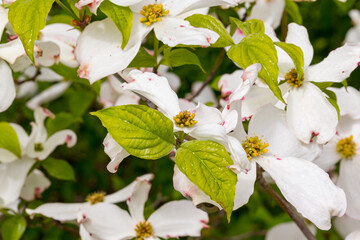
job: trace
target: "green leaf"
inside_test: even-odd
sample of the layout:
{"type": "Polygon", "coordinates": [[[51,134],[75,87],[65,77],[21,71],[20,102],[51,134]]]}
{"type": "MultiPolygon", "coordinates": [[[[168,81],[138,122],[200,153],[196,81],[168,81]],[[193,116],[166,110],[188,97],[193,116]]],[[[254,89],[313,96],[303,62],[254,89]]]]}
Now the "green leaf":
{"type": "Polygon", "coordinates": [[[312,83],[322,90],[322,91],[327,88],[332,86],[333,84],[334,86],[334,82],[313,82],[312,80],[311,84],[312,83]]]}
{"type": "Polygon", "coordinates": [[[68,5],[72,11],[74,13],[75,13],[76,16],[80,17],[80,11],[79,9],[75,7],[75,4],[79,1],[77,0],[67,0],[65,1],[69,4],[68,5]]]}
{"type": "Polygon", "coordinates": [[[348,83],[346,79],[340,83],[344,86],[346,91],[347,91],[348,85],[348,83]]]}
{"type": "Polygon", "coordinates": [[[221,21],[210,15],[195,14],[191,16],[186,18],[185,20],[189,21],[192,26],[200,28],[205,28],[213,31],[219,34],[219,39],[213,44],[211,44],[211,47],[221,47],[219,48],[225,47],[231,45],[235,44],[234,43],[231,37],[224,27],[221,21]]]}
{"type": "Polygon", "coordinates": [[[18,157],[21,157],[21,149],[19,141],[17,134],[13,128],[9,123],[5,122],[0,122],[0,148],[6,149],[7,150],[11,152],[18,157]]]}
{"type": "Polygon", "coordinates": [[[71,23],[73,19],[71,16],[65,15],[54,15],[56,16],[52,16],[47,22],[47,25],[58,23],[62,23],[66,24],[71,25],[71,23]]]}
{"type": "Polygon", "coordinates": [[[160,63],[171,67],[177,67],[185,65],[195,65],[199,67],[203,72],[205,72],[197,55],[189,50],[181,48],[177,49],[175,49],[171,51],[164,51],[164,56],[160,63]]]}
{"type": "Polygon", "coordinates": [[[319,88],[329,97],[326,97],[330,104],[332,104],[336,110],[337,111],[338,119],[340,119],[340,109],[337,103],[337,98],[336,94],[332,91],[327,89],[323,89],[319,88]]]}
{"type": "Polygon", "coordinates": [[[151,55],[142,47],[141,47],[139,51],[135,57],[129,65],[128,68],[133,67],[150,67],[148,68],[154,67],[157,65],[157,61],[155,57],[151,55]]]}
{"type": "Polygon", "coordinates": [[[285,3],[285,11],[287,12],[294,22],[300,25],[302,25],[303,22],[302,17],[297,4],[292,0],[286,0],[285,3]]]}
{"type": "Polygon", "coordinates": [[[260,33],[264,34],[265,32],[265,28],[263,23],[261,20],[253,19],[243,22],[240,20],[232,17],[230,18],[231,26],[231,30],[232,34],[234,32],[236,28],[240,28],[246,37],[247,36],[253,33],[260,33]]]}
{"type": "Polygon", "coordinates": [[[130,37],[131,31],[132,26],[133,14],[130,8],[117,5],[107,0],[106,0],[102,2],[100,6],[100,10],[113,21],[121,33],[123,38],[121,48],[124,49],[128,42],[130,37]]]}
{"type": "Polygon", "coordinates": [[[58,114],[57,113],[55,118],[49,118],[46,122],[46,128],[49,136],[59,131],[67,128],[74,123],[78,122],[82,122],[82,121],[81,117],[77,117],[69,113],[63,112],[62,112],[58,114]]]}
{"type": "Polygon", "coordinates": [[[134,156],[145,159],[158,159],[170,153],[174,149],[175,141],[173,133],[173,122],[158,111],[143,105],[124,105],[112,107],[98,111],[92,114],[98,117],[101,121],[103,125],[118,144],[122,146],[128,153],[134,156]]]}
{"type": "Polygon", "coordinates": [[[184,143],[177,151],[175,158],[175,162],[179,168],[189,179],[193,183],[213,200],[219,204],[227,213],[228,221],[230,221],[231,214],[233,209],[235,196],[235,186],[237,182],[237,175],[231,171],[228,166],[233,165],[233,162],[226,150],[221,144],[209,141],[199,141],[195,140],[184,143]]]}
{"type": "Polygon", "coordinates": [[[1,228],[2,238],[4,240],[19,240],[25,231],[26,229],[27,223],[24,217],[17,215],[16,216],[12,216],[6,219],[3,223],[1,228]]]}
{"type": "Polygon", "coordinates": [[[48,173],[48,174],[57,179],[64,180],[75,180],[75,175],[74,171],[72,167],[67,161],[59,159],[49,158],[41,162],[41,164],[48,173]]]}
{"type": "Polygon", "coordinates": [[[10,5],[8,17],[12,27],[14,31],[20,38],[23,44],[25,51],[33,63],[34,61],[34,43],[38,36],[39,31],[45,27],[46,21],[47,16],[53,4],[54,0],[18,0],[10,5]]]}
{"type": "Polygon", "coordinates": [[[252,64],[256,63],[260,63],[262,67],[258,75],[266,82],[269,87],[273,92],[278,99],[285,103],[282,97],[281,91],[278,85],[278,77],[279,73],[277,53],[273,41],[267,35],[260,33],[253,33],[243,38],[239,44],[233,45],[227,53],[230,59],[232,60],[240,66],[245,69],[252,64]]]}
{"type": "Polygon", "coordinates": [[[294,63],[297,72],[297,76],[299,81],[301,80],[303,76],[304,64],[304,56],[302,51],[301,48],[293,44],[281,42],[275,42],[274,44],[283,49],[291,58],[294,63]]]}

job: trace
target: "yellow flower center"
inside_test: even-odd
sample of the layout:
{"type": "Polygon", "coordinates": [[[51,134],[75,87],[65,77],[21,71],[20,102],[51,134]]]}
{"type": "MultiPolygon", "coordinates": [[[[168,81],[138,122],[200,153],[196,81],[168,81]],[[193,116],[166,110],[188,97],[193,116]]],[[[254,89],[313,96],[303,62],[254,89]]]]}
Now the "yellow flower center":
{"type": "Polygon", "coordinates": [[[192,113],[192,114],[188,111],[184,111],[182,112],[181,112],[175,116],[173,118],[175,122],[175,124],[179,127],[189,127],[193,126],[198,123],[196,122],[198,121],[194,120],[195,116],[195,113],[192,113]]]}
{"type": "Polygon", "coordinates": [[[40,152],[44,150],[42,143],[36,143],[35,142],[34,147],[35,152],[40,152]]]}
{"type": "Polygon", "coordinates": [[[103,192],[97,192],[90,194],[86,197],[86,201],[88,202],[92,205],[102,202],[104,202],[105,193],[103,192]]]}
{"type": "Polygon", "coordinates": [[[170,10],[166,10],[163,8],[163,4],[150,4],[146,6],[143,6],[142,11],[139,13],[145,17],[140,18],[140,22],[145,24],[145,25],[149,26],[153,23],[160,21],[162,17],[168,14],[170,10]]]}
{"type": "Polygon", "coordinates": [[[297,87],[295,88],[302,86],[304,78],[302,75],[301,80],[298,80],[298,75],[296,70],[294,69],[293,68],[290,72],[286,73],[285,78],[286,82],[292,87],[297,87]]]}
{"type": "Polygon", "coordinates": [[[344,138],[339,141],[336,146],[336,151],[341,154],[344,158],[350,158],[356,154],[356,144],[357,143],[353,142],[353,135],[350,135],[348,138],[344,138]]]}
{"type": "Polygon", "coordinates": [[[153,230],[151,224],[149,222],[143,221],[144,222],[139,222],[136,226],[135,230],[136,234],[136,239],[139,240],[144,240],[144,239],[149,237],[153,235],[153,230]]]}
{"type": "Polygon", "coordinates": [[[257,136],[253,137],[246,137],[246,138],[242,143],[242,145],[246,153],[249,160],[251,160],[252,157],[257,157],[263,154],[268,152],[268,149],[266,149],[269,145],[268,143],[264,142],[262,142],[262,139],[257,136]]]}

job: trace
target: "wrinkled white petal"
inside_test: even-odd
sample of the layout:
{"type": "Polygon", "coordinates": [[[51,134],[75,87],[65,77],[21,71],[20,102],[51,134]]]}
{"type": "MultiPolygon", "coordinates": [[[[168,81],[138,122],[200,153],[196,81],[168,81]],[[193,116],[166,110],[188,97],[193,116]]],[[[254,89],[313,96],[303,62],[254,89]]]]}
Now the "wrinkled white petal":
{"type": "Polygon", "coordinates": [[[121,49],[122,37],[121,33],[111,19],[108,18],[104,20],[94,22],[87,26],[78,39],[75,54],[76,58],[80,64],[78,71],[78,75],[82,78],[88,78],[91,84],[100,79],[109,75],[125,69],[136,55],[141,44],[142,40],[151,29],[148,29],[139,22],[135,20],[133,23],[131,36],[127,45],[124,49],[121,49]]]}
{"type": "Polygon", "coordinates": [[[208,29],[202,28],[196,28],[190,25],[190,23],[180,18],[167,17],[158,22],[154,24],[154,29],[156,37],[165,44],[171,47],[174,47],[179,44],[190,45],[211,46],[209,45],[216,42],[219,37],[218,34],[208,29]]]}
{"type": "Polygon", "coordinates": [[[131,197],[138,186],[139,183],[142,182],[148,182],[152,180],[154,176],[153,174],[146,174],[136,178],[134,181],[124,188],[118,191],[111,194],[105,196],[104,202],[111,203],[116,203],[124,201],[131,197]]]}
{"type": "MultiPolygon", "coordinates": [[[[266,235],[265,240],[278,240],[282,239],[301,240],[305,240],[307,239],[297,225],[293,222],[289,222],[285,223],[277,224],[268,231],[266,235]]],[[[308,225],[310,231],[315,235],[316,231],[316,228],[312,225],[308,225]]]]}
{"type": "Polygon", "coordinates": [[[46,26],[41,32],[41,40],[46,41],[51,41],[55,43],[59,46],[60,50],[60,62],[67,66],[72,67],[77,67],[78,63],[76,60],[74,53],[75,48],[77,39],[80,35],[80,31],[76,29],[72,26],[65,24],[58,23],[52,24],[46,26]]]}
{"type": "Polygon", "coordinates": [[[282,157],[296,157],[304,159],[311,161],[315,158],[321,153],[321,149],[315,144],[305,144],[299,141],[289,128],[286,119],[286,112],[282,110],[276,108],[270,105],[266,105],[253,115],[249,124],[249,136],[258,136],[263,138],[263,142],[267,142],[269,144],[268,148],[268,152],[277,156],[282,157]],[[286,144],[284,147],[284,142],[286,144]]]}
{"type": "Polygon", "coordinates": [[[299,139],[305,143],[309,143],[313,135],[316,136],[316,143],[323,144],[331,139],[334,135],[336,131],[336,126],[338,122],[338,118],[336,110],[329,102],[322,91],[317,87],[311,83],[306,82],[300,87],[291,89],[287,101],[287,120],[291,129],[297,137],[299,139]]]}
{"type": "Polygon", "coordinates": [[[328,230],[331,226],[331,216],[341,216],[345,213],[346,207],[346,200],[344,191],[338,187],[332,182],[327,173],[316,165],[308,161],[292,157],[283,158],[281,159],[266,155],[266,156],[255,158],[262,168],[271,175],[277,185],[284,196],[297,210],[301,214],[315,224],[319,228],[323,230],[328,230]]]}
{"type": "Polygon", "coordinates": [[[12,103],[15,98],[16,94],[15,89],[15,85],[13,80],[12,73],[10,68],[5,62],[1,60],[0,63],[0,73],[1,77],[0,86],[0,112],[2,112],[8,109],[12,103]]]}
{"type": "Polygon", "coordinates": [[[347,206],[346,213],[349,217],[354,218],[360,221],[360,207],[359,203],[360,193],[360,178],[359,174],[360,168],[360,157],[357,156],[352,159],[343,159],[340,164],[340,168],[339,177],[337,183],[338,186],[343,189],[346,195],[347,202],[347,206]]]}
{"type": "Polygon", "coordinates": [[[340,115],[342,116],[347,115],[355,119],[360,119],[360,92],[356,89],[350,86],[349,85],[346,89],[345,87],[339,88],[328,88],[336,94],[337,98],[337,103],[340,109],[340,115]]]}
{"type": "Polygon", "coordinates": [[[320,82],[341,82],[350,76],[350,75],[360,64],[360,43],[346,43],[345,45],[332,51],[323,61],[315,65],[309,67],[305,73],[305,79],[309,81],[320,82]]]}
{"type": "Polygon", "coordinates": [[[36,169],[27,176],[25,183],[21,191],[21,193],[20,197],[27,201],[31,201],[37,198],[41,198],[41,193],[50,186],[51,183],[45,176],[42,172],[36,169]]]}
{"type": "Polygon", "coordinates": [[[149,217],[148,222],[150,222],[153,228],[154,235],[165,238],[169,238],[172,237],[177,238],[183,236],[200,236],[202,227],[208,228],[207,224],[209,220],[207,213],[197,208],[193,205],[191,201],[185,200],[176,201],[168,202],[158,209],[149,217]]]}
{"type": "Polygon", "coordinates": [[[18,199],[20,195],[21,190],[23,186],[28,172],[32,166],[34,164],[35,160],[25,157],[10,163],[0,163],[0,187],[1,185],[0,198],[5,206],[6,205],[18,199]]]}
{"type": "Polygon", "coordinates": [[[77,212],[86,205],[90,205],[87,203],[48,203],[41,205],[35,209],[26,209],[26,212],[30,215],[40,214],[47,217],[52,218],[56,220],[64,222],[65,221],[72,221],[77,219],[77,212]]]}
{"type": "Polygon", "coordinates": [[[285,6],[285,1],[283,0],[274,0],[270,1],[264,0],[258,0],[252,9],[249,19],[259,19],[269,24],[274,28],[277,28],[280,24],[281,19],[285,6]]]}
{"type": "Polygon", "coordinates": [[[26,103],[26,106],[31,109],[34,110],[39,107],[43,104],[54,100],[61,96],[67,88],[71,85],[71,81],[65,81],[53,85],[42,92],[38,95],[34,97],[26,103]]]}
{"type": "Polygon", "coordinates": [[[145,180],[139,180],[141,181],[137,181],[134,191],[131,197],[127,200],[127,204],[129,209],[130,214],[133,220],[138,223],[144,221],[144,210],[145,204],[148,198],[148,196],[151,186],[150,182],[145,180]]]}
{"type": "Polygon", "coordinates": [[[98,203],[94,205],[89,205],[83,208],[78,212],[77,217],[79,223],[83,225],[87,232],[88,232],[96,239],[112,240],[117,239],[130,239],[136,236],[135,229],[135,225],[138,224],[133,221],[128,213],[117,206],[113,204],[105,203],[98,203]]]}
{"type": "Polygon", "coordinates": [[[117,172],[118,167],[120,163],[124,160],[124,158],[128,157],[130,154],[124,149],[108,134],[107,135],[103,142],[104,148],[105,153],[111,158],[111,162],[107,165],[107,168],[109,172],[113,173],[117,172]]]}
{"type": "Polygon", "coordinates": [[[138,70],[132,70],[129,74],[133,82],[123,84],[123,88],[126,89],[131,90],[143,96],[149,100],[153,103],[158,106],[159,110],[164,113],[167,117],[171,119],[175,116],[180,112],[179,104],[177,95],[171,88],[168,81],[165,77],[161,77],[153,73],[145,72],[144,73],[138,70]]]}

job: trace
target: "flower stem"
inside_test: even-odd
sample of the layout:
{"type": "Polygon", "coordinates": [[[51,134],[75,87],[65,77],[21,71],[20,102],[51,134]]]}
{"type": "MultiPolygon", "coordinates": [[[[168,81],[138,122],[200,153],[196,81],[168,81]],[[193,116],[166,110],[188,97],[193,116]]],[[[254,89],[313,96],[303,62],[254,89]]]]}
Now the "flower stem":
{"type": "Polygon", "coordinates": [[[206,79],[203,83],[201,87],[193,94],[189,95],[189,97],[187,97],[187,100],[191,101],[203,91],[204,89],[213,79],[224,58],[225,56],[225,50],[223,49],[222,48],[215,63],[213,68],[206,79]]]}
{"type": "Polygon", "coordinates": [[[58,5],[66,12],[74,18],[75,20],[80,22],[80,20],[78,16],[70,9],[59,0],[55,0],[58,5]]]}
{"type": "Polygon", "coordinates": [[[303,219],[297,212],[292,205],[288,202],[279,194],[267,183],[263,177],[263,175],[261,167],[257,164],[257,183],[259,184],[263,191],[267,193],[291,218],[296,224],[308,240],[316,240],[315,236],[311,233],[309,229],[303,220],[303,219]]]}

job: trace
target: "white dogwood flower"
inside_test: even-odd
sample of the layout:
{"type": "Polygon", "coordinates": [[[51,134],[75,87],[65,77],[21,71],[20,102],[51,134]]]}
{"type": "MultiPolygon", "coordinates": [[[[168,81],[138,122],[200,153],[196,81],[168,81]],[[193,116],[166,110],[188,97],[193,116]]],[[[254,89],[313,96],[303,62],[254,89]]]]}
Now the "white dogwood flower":
{"type": "Polygon", "coordinates": [[[121,34],[111,19],[107,19],[95,22],[87,26],[79,38],[75,53],[76,57],[80,64],[78,71],[80,77],[89,79],[91,84],[98,80],[111,74],[113,74],[126,68],[136,55],[141,45],[142,41],[150,31],[154,30],[157,39],[170,47],[174,47],[179,44],[207,46],[216,42],[219,37],[217,33],[205,28],[195,28],[180,15],[189,11],[201,8],[225,4],[237,5],[240,0],[187,0],[183,1],[163,0],[136,0],[134,1],[112,0],[113,3],[122,6],[129,6],[133,12],[132,28],[130,38],[125,48],[121,49],[123,39],[121,34]]]}
{"type": "MultiPolygon", "coordinates": [[[[236,129],[233,134],[242,144],[247,154],[248,159],[251,164],[259,164],[273,179],[286,199],[296,208],[298,212],[315,224],[319,229],[330,229],[331,225],[331,216],[342,216],[346,208],[346,198],[343,190],[336,186],[331,180],[326,172],[310,161],[317,156],[320,150],[316,144],[303,144],[293,135],[287,124],[285,116],[285,112],[269,105],[260,109],[251,119],[249,124],[248,135],[240,128],[236,129]]],[[[203,192],[197,189],[195,185],[188,184],[186,178],[174,180],[174,187],[184,195],[192,196],[195,203],[208,202],[209,198],[205,197],[203,192]]],[[[237,192],[235,198],[235,205],[245,204],[242,201],[246,203],[252,192],[253,186],[255,179],[248,178],[248,184],[239,186],[245,194],[241,194],[237,200],[237,192]]],[[[254,166],[247,174],[256,175],[256,168],[254,166]]]]}
{"type": "Polygon", "coordinates": [[[356,44],[347,44],[334,50],[320,63],[310,66],[313,55],[313,48],[309,40],[306,28],[295,23],[288,24],[288,33],[286,39],[286,43],[291,43],[296,45],[302,49],[304,56],[304,73],[300,80],[297,79],[297,74],[292,59],[282,50],[277,47],[279,63],[280,77],[285,80],[289,90],[286,98],[287,106],[287,120],[291,129],[298,138],[305,143],[309,143],[316,136],[316,143],[323,144],[330,140],[334,136],[336,126],[338,122],[337,112],[327,99],[325,94],[313,83],[332,82],[341,82],[350,76],[351,72],[359,66],[360,58],[360,43],[356,44]]]}
{"type": "MultiPolygon", "coordinates": [[[[102,203],[107,204],[114,206],[115,203],[123,202],[130,198],[134,194],[136,189],[141,182],[147,182],[147,183],[153,179],[153,174],[146,174],[139,177],[127,186],[120,190],[111,194],[107,195],[103,192],[96,192],[87,196],[86,202],[82,203],[48,203],[41,205],[35,209],[26,209],[26,212],[30,215],[40,214],[47,217],[63,222],[74,222],[78,217],[78,216],[83,209],[86,209],[86,211],[92,211],[92,208],[96,208],[96,206],[102,203]]],[[[89,239],[89,233],[80,225],[80,234],[83,239],[89,239]]]]}
{"type": "Polygon", "coordinates": [[[105,203],[100,203],[82,208],[77,215],[78,222],[84,227],[91,237],[98,239],[114,239],[123,240],[132,238],[143,239],[178,238],[184,236],[200,236],[201,228],[208,228],[207,222],[209,221],[207,213],[195,207],[190,201],[186,200],[172,201],[165,204],[151,214],[149,218],[145,220],[144,213],[144,208],[151,186],[148,181],[139,181],[133,194],[127,201],[127,203],[130,214],[126,211],[113,204],[105,203]]]}
{"type": "Polygon", "coordinates": [[[324,145],[322,154],[314,162],[326,171],[327,171],[335,164],[341,160],[339,174],[336,184],[343,189],[346,194],[347,200],[347,205],[346,214],[351,217],[360,220],[360,206],[358,202],[360,195],[360,190],[358,186],[360,182],[360,178],[357,171],[360,169],[360,120],[354,120],[348,116],[341,117],[338,125],[336,134],[328,143],[324,145]]]}

